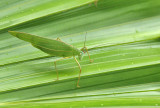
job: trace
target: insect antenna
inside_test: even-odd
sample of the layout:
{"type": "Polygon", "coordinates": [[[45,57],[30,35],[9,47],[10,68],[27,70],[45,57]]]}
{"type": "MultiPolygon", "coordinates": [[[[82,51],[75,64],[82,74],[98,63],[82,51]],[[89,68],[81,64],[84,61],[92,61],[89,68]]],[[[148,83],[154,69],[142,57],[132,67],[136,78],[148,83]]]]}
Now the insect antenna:
{"type": "Polygon", "coordinates": [[[85,35],[84,47],[85,47],[86,39],[87,31],[85,35]]]}

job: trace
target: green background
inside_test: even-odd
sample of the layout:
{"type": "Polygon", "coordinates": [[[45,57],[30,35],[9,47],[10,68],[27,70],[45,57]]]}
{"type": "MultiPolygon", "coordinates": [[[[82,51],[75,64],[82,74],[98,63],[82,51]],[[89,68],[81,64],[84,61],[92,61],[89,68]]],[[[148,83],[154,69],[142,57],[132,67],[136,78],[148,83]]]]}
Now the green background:
{"type": "Polygon", "coordinates": [[[94,4],[94,0],[47,0],[43,1],[35,0],[1,0],[0,3],[0,107],[5,108],[37,108],[50,108],[54,107],[67,108],[93,108],[118,107],[127,108],[131,106],[145,108],[149,106],[157,108],[160,104],[160,32],[160,0],[99,0],[96,7],[94,4]],[[94,62],[90,63],[87,54],[84,57],[82,61],[79,61],[82,68],[82,73],[80,83],[80,88],[76,87],[78,77],[79,69],[73,58],[70,58],[63,61],[57,62],[57,67],[59,71],[59,81],[56,81],[56,72],[54,68],[54,61],[61,58],[48,55],[33,47],[30,44],[12,36],[8,32],[8,30],[15,31],[24,32],[44,37],[55,39],[58,37],[63,41],[76,47],[79,49],[83,47],[86,31],[87,33],[87,38],[86,45],[94,62]]]}

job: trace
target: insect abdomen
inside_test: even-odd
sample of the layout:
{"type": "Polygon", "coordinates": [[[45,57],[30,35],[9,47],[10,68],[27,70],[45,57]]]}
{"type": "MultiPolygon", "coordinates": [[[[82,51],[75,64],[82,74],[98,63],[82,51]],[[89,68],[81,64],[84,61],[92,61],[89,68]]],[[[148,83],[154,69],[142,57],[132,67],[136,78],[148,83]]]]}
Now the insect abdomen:
{"type": "Polygon", "coordinates": [[[32,43],[33,46],[48,54],[57,56],[62,57],[66,57],[79,55],[80,54],[80,50],[79,52],[77,48],[77,52],[76,49],[75,49],[68,51],[64,50],[60,50],[50,49],[45,47],[39,46],[35,44],[32,43]]]}

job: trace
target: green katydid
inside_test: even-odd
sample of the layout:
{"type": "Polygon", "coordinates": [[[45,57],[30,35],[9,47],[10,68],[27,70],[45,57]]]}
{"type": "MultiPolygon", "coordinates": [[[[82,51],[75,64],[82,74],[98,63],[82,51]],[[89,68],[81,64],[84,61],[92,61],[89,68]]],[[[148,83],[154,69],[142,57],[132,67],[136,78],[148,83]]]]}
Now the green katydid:
{"type": "Polygon", "coordinates": [[[10,34],[22,40],[29,42],[35,47],[46,53],[51,55],[61,57],[65,57],[60,59],[54,62],[56,71],[57,73],[57,80],[59,79],[57,67],[56,69],[56,62],[67,58],[74,57],[74,58],[78,65],[80,70],[77,84],[77,87],[81,87],[79,86],[79,82],[81,73],[81,67],[79,63],[75,57],[76,56],[78,55],[79,59],[82,60],[83,54],[87,52],[87,53],[89,57],[91,63],[92,61],[88,52],[88,50],[85,46],[86,39],[86,35],[85,38],[84,47],[80,50],[74,47],[73,46],[63,42],[58,38],[56,40],[42,37],[34,35],[21,32],[13,31],[8,31],[10,34]]]}

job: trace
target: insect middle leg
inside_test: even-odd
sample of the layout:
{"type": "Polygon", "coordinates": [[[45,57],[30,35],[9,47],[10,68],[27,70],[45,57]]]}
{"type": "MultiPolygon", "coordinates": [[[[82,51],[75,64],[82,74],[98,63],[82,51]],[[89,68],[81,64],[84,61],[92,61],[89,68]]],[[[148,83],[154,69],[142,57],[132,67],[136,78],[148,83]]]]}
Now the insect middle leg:
{"type": "Polygon", "coordinates": [[[77,86],[77,87],[81,87],[79,85],[79,82],[81,74],[81,67],[77,59],[74,57],[74,58],[78,65],[80,70],[78,79],[77,86]]]}
{"type": "Polygon", "coordinates": [[[54,62],[55,67],[57,75],[57,80],[59,80],[59,76],[58,71],[56,67],[56,62],[59,61],[69,58],[71,57],[64,57],[66,58],[62,58],[55,61],[54,62]]]}

